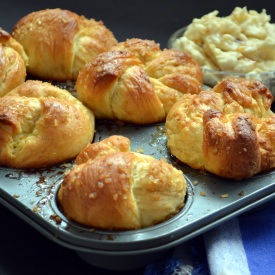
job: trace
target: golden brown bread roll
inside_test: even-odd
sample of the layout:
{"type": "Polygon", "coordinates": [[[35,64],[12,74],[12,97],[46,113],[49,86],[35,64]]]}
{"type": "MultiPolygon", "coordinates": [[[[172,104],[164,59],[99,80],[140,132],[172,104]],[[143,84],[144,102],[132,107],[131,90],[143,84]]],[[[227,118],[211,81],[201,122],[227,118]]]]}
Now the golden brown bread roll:
{"type": "Polygon", "coordinates": [[[87,226],[108,230],[120,230],[137,229],[147,227],[163,221],[175,214],[183,207],[185,201],[186,189],[186,181],[182,172],[178,170],[164,160],[158,160],[150,156],[128,151],[129,147],[129,141],[126,137],[118,136],[112,136],[107,139],[97,143],[93,143],[83,150],[91,157],[75,165],[66,175],[62,183],[58,192],[58,200],[65,215],[69,218],[77,222],[87,226]]]}
{"type": "Polygon", "coordinates": [[[104,25],[102,21],[96,21],[93,19],[88,19],[73,12],[56,8],[57,9],[47,9],[33,12],[25,16],[15,24],[12,34],[14,38],[22,44],[29,58],[29,64],[26,71],[31,75],[40,79],[61,81],[70,80],[75,80],[78,74],[79,70],[83,68],[84,64],[97,55],[115,45],[117,41],[112,32],[104,25]]]}
{"type": "Polygon", "coordinates": [[[76,164],[80,164],[86,162],[90,159],[93,159],[99,156],[109,154],[115,152],[126,152],[130,151],[130,140],[127,138],[123,136],[117,135],[112,135],[111,137],[107,138],[104,139],[99,142],[93,143],[93,145],[88,144],[77,156],[76,159],[76,164]]]}
{"type": "Polygon", "coordinates": [[[210,89],[197,95],[188,95],[172,107],[167,117],[166,123],[167,145],[173,155],[177,157],[180,161],[187,164],[195,169],[203,169],[219,176],[227,178],[238,179],[247,178],[264,171],[269,171],[275,167],[275,131],[273,122],[275,122],[275,116],[271,110],[271,105],[273,97],[269,89],[261,82],[254,80],[248,80],[240,78],[229,78],[220,82],[211,91],[210,89]]]}
{"type": "Polygon", "coordinates": [[[223,177],[228,177],[237,179],[248,178],[260,172],[261,164],[261,158],[256,130],[256,125],[251,115],[247,114],[225,114],[212,108],[204,113],[203,120],[204,135],[203,140],[202,149],[204,161],[204,166],[206,170],[223,177]]]}
{"type": "Polygon", "coordinates": [[[54,86],[46,82],[28,80],[17,87],[0,99],[0,165],[16,168],[37,168],[54,165],[74,158],[86,145],[92,141],[94,133],[94,117],[93,113],[67,91],[54,86]]]}
{"type": "Polygon", "coordinates": [[[21,44],[16,41],[9,33],[0,28],[0,97],[4,95],[17,86],[24,82],[26,77],[26,66],[28,62],[28,58],[21,44]]]}
{"type": "Polygon", "coordinates": [[[134,38],[119,43],[109,51],[101,54],[86,64],[80,72],[76,82],[77,98],[93,110],[97,118],[120,120],[133,123],[142,124],[146,124],[164,121],[168,112],[172,105],[182,97],[186,93],[191,93],[198,94],[202,89],[203,74],[199,65],[192,57],[185,53],[170,49],[161,50],[158,44],[153,41],[134,38]]]}

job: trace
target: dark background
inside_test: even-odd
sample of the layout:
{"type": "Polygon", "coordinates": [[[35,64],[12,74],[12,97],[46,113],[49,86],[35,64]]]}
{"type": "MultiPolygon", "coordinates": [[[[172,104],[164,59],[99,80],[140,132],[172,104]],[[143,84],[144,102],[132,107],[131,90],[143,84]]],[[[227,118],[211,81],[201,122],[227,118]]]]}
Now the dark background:
{"type": "MultiPolygon", "coordinates": [[[[111,29],[119,41],[134,37],[141,38],[152,39],[160,43],[162,47],[166,47],[169,35],[176,30],[190,23],[194,17],[198,18],[214,10],[218,10],[220,16],[227,16],[237,6],[242,7],[247,6],[248,9],[255,9],[260,12],[263,8],[270,14],[274,13],[274,5],[273,1],[261,0],[263,1],[218,1],[190,0],[192,1],[174,0],[167,1],[161,0],[157,1],[143,0],[132,1],[126,0],[70,0],[63,1],[53,0],[30,0],[26,1],[16,0],[1,1],[0,12],[0,26],[10,32],[15,23],[23,16],[33,11],[48,8],[60,8],[69,9],[75,12],[104,22],[107,27],[111,29]]],[[[274,23],[275,21],[275,13],[274,15],[274,23]]]]}
{"type": "MultiPolygon", "coordinates": [[[[84,16],[98,20],[102,20],[107,27],[112,30],[118,41],[122,41],[128,38],[134,37],[154,40],[160,44],[162,48],[166,47],[169,36],[178,29],[190,23],[194,17],[198,18],[214,10],[219,10],[219,16],[224,16],[229,15],[236,6],[242,7],[247,6],[248,9],[254,9],[260,12],[264,9],[271,15],[271,21],[275,23],[275,12],[273,8],[274,5],[272,1],[206,1],[182,1],[178,0],[162,1],[151,1],[147,0],[131,1],[121,0],[79,1],[27,0],[29,1],[16,0],[2,1],[0,7],[0,27],[10,32],[17,21],[25,15],[33,11],[48,8],[58,8],[68,9],[84,16]]],[[[0,275],[11,274],[108,274],[109,273],[92,267],[81,260],[74,252],[62,247],[43,236],[37,231],[2,206],[0,204],[0,275]]],[[[135,272],[126,272],[126,274],[141,274],[143,270],[135,272]]],[[[109,272],[112,274],[124,274],[121,272],[109,272]]]]}

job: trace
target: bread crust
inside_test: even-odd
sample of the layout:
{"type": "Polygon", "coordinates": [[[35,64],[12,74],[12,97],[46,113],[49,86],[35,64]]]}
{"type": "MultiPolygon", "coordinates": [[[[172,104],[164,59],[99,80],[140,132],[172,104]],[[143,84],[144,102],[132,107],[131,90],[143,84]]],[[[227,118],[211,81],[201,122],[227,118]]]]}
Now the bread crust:
{"type": "Polygon", "coordinates": [[[262,83],[256,80],[250,80],[239,78],[229,78],[220,82],[213,88],[199,94],[187,96],[173,106],[167,117],[166,124],[166,133],[168,138],[167,145],[173,155],[174,155],[181,161],[196,169],[204,170],[225,178],[240,179],[248,178],[259,173],[273,169],[275,165],[274,159],[275,155],[274,147],[275,133],[273,124],[275,116],[271,109],[273,97],[269,89],[262,83]]]}
{"type": "Polygon", "coordinates": [[[76,156],[86,145],[92,141],[94,133],[94,117],[93,113],[67,91],[54,86],[46,82],[28,80],[14,89],[3,97],[0,102],[0,165],[16,168],[38,168],[50,166],[66,161],[70,160],[76,156]]]}
{"type": "Polygon", "coordinates": [[[237,179],[248,178],[260,172],[261,158],[258,139],[256,131],[256,125],[251,115],[247,114],[230,114],[226,115],[218,110],[210,109],[204,113],[203,118],[203,139],[202,150],[204,158],[204,168],[214,174],[224,177],[231,177],[237,179]]]}
{"type": "Polygon", "coordinates": [[[106,27],[102,21],[97,21],[92,18],[90,19],[67,10],[57,8],[55,9],[46,9],[33,12],[23,17],[14,25],[12,33],[13,37],[22,44],[29,58],[29,64],[27,68],[27,73],[42,80],[54,80],[59,81],[72,80],[76,79],[79,71],[91,58],[115,45],[117,41],[112,32],[106,27]]]}
{"type": "Polygon", "coordinates": [[[10,34],[1,28],[0,29],[0,97],[1,97],[17,86],[24,82],[26,77],[26,66],[28,62],[28,59],[24,50],[21,44],[16,41],[10,34]]]}
{"type": "Polygon", "coordinates": [[[130,150],[130,140],[127,138],[123,136],[119,135],[113,135],[109,137],[104,139],[99,142],[92,143],[94,144],[92,145],[88,145],[77,155],[76,160],[76,164],[86,163],[89,159],[94,159],[99,156],[113,153],[118,152],[129,152],[130,150]]]}
{"type": "Polygon", "coordinates": [[[90,158],[87,161],[74,166],[66,175],[62,183],[58,192],[58,200],[66,216],[75,221],[87,226],[108,230],[119,230],[138,229],[154,225],[165,220],[178,212],[184,206],[186,191],[186,181],[183,175],[182,171],[178,170],[163,160],[158,160],[150,156],[128,151],[129,140],[126,137],[110,136],[107,141],[103,141],[89,145],[85,150],[89,151],[90,158]],[[98,150],[99,146],[102,150],[98,150]]]}
{"type": "Polygon", "coordinates": [[[86,64],[79,74],[76,83],[77,97],[94,111],[96,117],[100,118],[125,121],[140,124],[146,124],[164,121],[168,112],[172,105],[182,97],[186,93],[199,93],[202,89],[203,74],[200,67],[189,55],[175,50],[169,49],[161,50],[158,44],[151,40],[145,40],[133,38],[117,44],[109,51],[98,55],[97,57],[86,64]]]}

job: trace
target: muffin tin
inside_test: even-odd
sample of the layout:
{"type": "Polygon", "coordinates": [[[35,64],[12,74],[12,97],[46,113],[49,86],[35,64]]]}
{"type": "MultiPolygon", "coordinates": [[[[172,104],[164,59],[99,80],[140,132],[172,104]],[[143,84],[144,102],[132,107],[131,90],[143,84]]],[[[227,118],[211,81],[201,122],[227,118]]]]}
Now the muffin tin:
{"type": "Polygon", "coordinates": [[[177,161],[169,152],[166,146],[165,124],[158,124],[143,126],[116,123],[111,121],[97,120],[94,141],[99,141],[113,134],[123,135],[130,139],[132,151],[139,152],[150,155],[158,159],[164,158],[178,168],[183,170],[188,184],[188,189],[185,205],[181,211],[171,218],[157,225],[143,229],[124,231],[106,231],[86,227],[67,219],[60,210],[56,197],[60,185],[64,176],[65,171],[73,166],[73,161],[47,169],[33,170],[19,170],[2,167],[0,169],[0,202],[36,229],[53,241],[76,252],[82,259],[98,267],[116,270],[121,269],[130,269],[143,266],[166,254],[174,247],[218,225],[227,220],[274,198],[275,194],[275,173],[271,172],[259,175],[246,180],[236,181],[223,179],[210,174],[194,170],[177,161]]]}

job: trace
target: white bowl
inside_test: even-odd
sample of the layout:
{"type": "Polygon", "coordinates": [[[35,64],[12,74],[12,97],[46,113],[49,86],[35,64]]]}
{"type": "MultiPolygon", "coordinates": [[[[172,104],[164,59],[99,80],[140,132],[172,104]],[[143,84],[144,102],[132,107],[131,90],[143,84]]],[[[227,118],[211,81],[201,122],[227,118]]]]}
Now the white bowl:
{"type": "Polygon", "coordinates": [[[213,70],[205,68],[202,67],[202,68],[204,75],[204,84],[209,86],[212,87],[216,85],[216,83],[225,78],[231,76],[238,77],[242,77],[248,79],[255,79],[260,81],[264,83],[271,91],[274,97],[275,95],[275,73],[274,71],[270,72],[254,73],[246,73],[248,74],[243,73],[239,73],[227,71],[221,71],[213,70]]]}
{"type": "MultiPolygon", "coordinates": [[[[202,68],[204,75],[204,84],[211,87],[215,86],[218,82],[227,77],[231,76],[238,77],[242,77],[248,79],[255,79],[260,81],[264,83],[271,91],[275,99],[275,71],[269,71],[258,73],[240,73],[232,71],[226,71],[214,70],[203,66],[202,68]]],[[[174,48],[174,44],[177,39],[183,36],[184,33],[187,27],[183,27],[173,33],[170,37],[168,41],[167,47],[170,48],[174,48]]]]}

